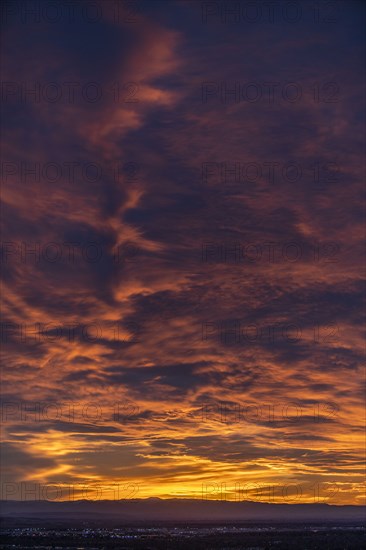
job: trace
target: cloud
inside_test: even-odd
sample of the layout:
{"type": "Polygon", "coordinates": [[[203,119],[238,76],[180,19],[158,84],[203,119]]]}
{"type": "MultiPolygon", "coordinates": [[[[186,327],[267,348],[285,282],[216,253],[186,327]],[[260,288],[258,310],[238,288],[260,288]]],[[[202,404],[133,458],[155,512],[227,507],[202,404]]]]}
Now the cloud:
{"type": "Polygon", "coordinates": [[[140,485],[140,496],[197,495],[203,482],[240,480],[242,471],[252,483],[294,479],[308,484],[336,478],[344,504],[358,501],[363,389],[359,384],[363,354],[361,258],[363,222],[360,139],[360,39],[355,5],[345,8],[342,24],[315,28],[307,11],[297,26],[281,22],[271,25],[202,24],[200,11],[190,1],[144,8],[133,23],[115,19],[114,3],[104,2],[102,21],[24,25],[15,19],[4,32],[4,81],[15,83],[15,93],[6,97],[2,185],[4,230],[2,251],[4,375],[3,382],[7,479],[20,480],[27,462],[27,479],[50,480],[54,474],[81,481],[86,474],[107,484],[123,477],[140,485]],[[24,81],[29,87],[56,81],[63,89],[60,101],[47,101],[44,88],[22,99],[24,81]],[[95,82],[103,92],[99,102],[88,101],[86,84],[95,82]],[[302,91],[298,101],[285,100],[291,81],[302,91]],[[75,101],[69,101],[66,82],[75,82],[75,101]],[[244,95],[255,88],[262,94],[257,102],[244,95]],[[272,103],[266,82],[278,82],[272,103]],[[30,66],[23,52],[28,50],[35,62],[30,66]],[[238,81],[238,97],[230,93],[238,81]],[[223,418],[222,402],[230,408],[223,418]],[[61,406],[61,417],[50,414],[61,406]],[[337,101],[325,101],[334,93],[337,101]],[[43,416],[47,404],[50,418],[43,416]]]}

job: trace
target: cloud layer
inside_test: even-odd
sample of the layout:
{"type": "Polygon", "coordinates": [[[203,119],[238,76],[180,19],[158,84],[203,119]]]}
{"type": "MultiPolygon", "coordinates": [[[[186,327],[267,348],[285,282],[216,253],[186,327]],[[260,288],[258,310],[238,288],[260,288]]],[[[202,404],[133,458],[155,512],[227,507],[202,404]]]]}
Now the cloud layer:
{"type": "Polygon", "coordinates": [[[286,20],[248,22],[242,13],[238,21],[222,13],[224,3],[210,3],[215,10],[205,23],[199,2],[141,2],[137,13],[115,15],[114,3],[103,2],[102,17],[94,23],[87,20],[79,2],[75,21],[22,20],[21,5],[10,15],[4,29],[3,78],[4,126],[2,176],[3,400],[5,484],[25,482],[102,485],[111,499],[113,483],[134,488],[133,496],[201,497],[203,485],[217,498],[224,483],[228,499],[236,499],[238,483],[246,487],[245,497],[259,500],[258,485],[275,487],[274,501],[283,501],[288,494],[302,502],[319,501],[356,504],[362,503],[363,399],[362,381],[364,288],[362,275],[364,203],[362,140],[362,4],[355,2],[341,3],[335,22],[316,22],[308,3],[301,3],[301,17],[293,23],[286,20]],[[284,491],[285,486],[301,487],[301,495],[284,491]]]}

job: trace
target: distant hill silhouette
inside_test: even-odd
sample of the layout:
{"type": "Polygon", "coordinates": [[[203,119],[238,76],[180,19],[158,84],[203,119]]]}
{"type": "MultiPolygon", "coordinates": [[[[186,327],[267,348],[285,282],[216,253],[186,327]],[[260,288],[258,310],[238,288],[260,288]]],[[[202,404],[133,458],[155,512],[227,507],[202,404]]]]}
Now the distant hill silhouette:
{"type": "Polygon", "coordinates": [[[212,523],[229,522],[287,522],[357,522],[364,521],[366,516],[366,507],[348,505],[342,506],[323,504],[279,504],[252,502],[248,501],[241,502],[207,501],[187,499],[166,499],[150,498],[119,501],[89,501],[83,500],[71,502],[31,501],[0,501],[2,520],[7,523],[11,520],[28,520],[33,522],[37,519],[37,524],[48,523],[53,521],[71,523],[87,521],[100,522],[107,524],[124,525],[133,523],[196,522],[212,523]]]}

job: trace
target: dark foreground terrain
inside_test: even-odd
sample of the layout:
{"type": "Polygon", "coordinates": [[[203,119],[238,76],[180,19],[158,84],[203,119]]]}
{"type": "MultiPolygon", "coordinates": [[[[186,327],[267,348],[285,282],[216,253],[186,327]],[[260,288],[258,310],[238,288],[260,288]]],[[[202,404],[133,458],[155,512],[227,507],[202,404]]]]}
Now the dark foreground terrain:
{"type": "Polygon", "coordinates": [[[15,527],[2,529],[2,549],[17,549],[36,548],[40,550],[59,548],[76,550],[91,549],[182,549],[194,550],[199,549],[241,549],[264,550],[268,549],[325,550],[359,550],[365,546],[365,528],[359,524],[333,525],[329,524],[309,525],[280,525],[233,525],[229,526],[207,525],[191,525],[147,527],[104,528],[88,526],[77,528],[53,527],[55,528],[15,527]]]}
{"type": "Polygon", "coordinates": [[[230,502],[168,499],[137,499],[128,501],[86,501],[64,502],[34,501],[0,501],[1,515],[2,544],[0,548],[11,550],[31,548],[41,550],[58,548],[74,550],[93,549],[162,549],[185,550],[228,549],[265,550],[269,549],[310,550],[359,550],[365,547],[365,506],[333,506],[325,504],[308,504],[294,505],[245,502],[230,502]]]}

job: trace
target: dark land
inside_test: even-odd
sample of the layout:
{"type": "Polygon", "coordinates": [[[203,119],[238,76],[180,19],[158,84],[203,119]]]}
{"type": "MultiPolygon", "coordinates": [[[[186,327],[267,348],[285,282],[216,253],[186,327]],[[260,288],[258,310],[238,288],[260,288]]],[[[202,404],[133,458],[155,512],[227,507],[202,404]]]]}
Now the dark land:
{"type": "Polygon", "coordinates": [[[1,501],[2,533],[2,548],[7,550],[32,548],[42,550],[55,548],[72,550],[91,549],[199,549],[238,549],[255,550],[279,549],[359,550],[365,546],[365,507],[355,506],[338,506],[323,504],[275,504],[252,502],[233,502],[185,500],[136,499],[125,501],[86,501],[66,502],[30,501],[1,501]]]}

